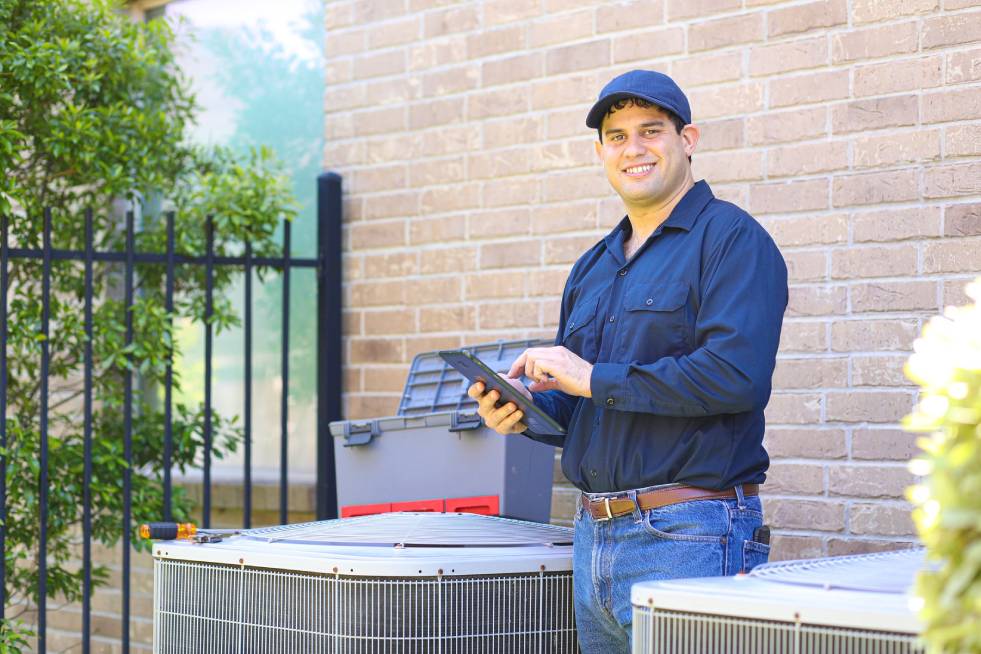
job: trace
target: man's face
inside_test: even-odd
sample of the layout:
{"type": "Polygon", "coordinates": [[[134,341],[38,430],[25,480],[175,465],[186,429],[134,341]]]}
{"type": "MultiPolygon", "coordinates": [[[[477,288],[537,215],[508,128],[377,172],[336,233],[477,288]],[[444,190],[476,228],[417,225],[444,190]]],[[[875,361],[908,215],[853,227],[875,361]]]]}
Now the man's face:
{"type": "Polygon", "coordinates": [[[603,141],[596,143],[596,152],[604,166],[609,182],[628,208],[657,207],[671,200],[683,188],[691,175],[689,157],[697,141],[697,129],[687,125],[679,135],[666,112],[654,106],[644,108],[631,102],[605,117],[601,126],[603,141]]]}

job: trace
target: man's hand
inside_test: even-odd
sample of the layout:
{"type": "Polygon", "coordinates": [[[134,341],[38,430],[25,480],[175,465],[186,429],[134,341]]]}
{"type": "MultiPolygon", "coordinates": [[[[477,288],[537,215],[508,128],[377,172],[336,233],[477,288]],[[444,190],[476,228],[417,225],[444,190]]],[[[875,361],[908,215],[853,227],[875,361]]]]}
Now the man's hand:
{"type": "Polygon", "coordinates": [[[528,387],[530,391],[539,392],[550,390],[560,390],[570,395],[588,398],[592,397],[590,382],[593,365],[586,361],[563,346],[528,348],[516,359],[508,373],[508,378],[518,378],[523,374],[534,382],[528,387]]]}
{"type": "MultiPolygon", "coordinates": [[[[524,414],[513,402],[508,402],[498,408],[497,402],[500,398],[498,391],[494,390],[484,393],[485,387],[482,382],[476,382],[469,387],[468,396],[478,401],[478,413],[488,427],[503,435],[525,432],[528,428],[521,420],[524,414]]],[[[520,380],[507,378],[509,383],[530,400],[532,399],[531,394],[524,386],[520,380]]]]}

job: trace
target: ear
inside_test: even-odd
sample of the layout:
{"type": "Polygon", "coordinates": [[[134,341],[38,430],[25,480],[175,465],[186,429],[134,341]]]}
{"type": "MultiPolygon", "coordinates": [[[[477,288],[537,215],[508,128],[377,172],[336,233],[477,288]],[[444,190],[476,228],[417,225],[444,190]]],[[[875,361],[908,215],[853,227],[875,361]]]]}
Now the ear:
{"type": "Polygon", "coordinates": [[[601,142],[597,140],[594,142],[596,157],[602,161],[603,157],[602,156],[602,147],[603,147],[601,142]]]}
{"type": "Polygon", "coordinates": [[[700,130],[698,126],[693,124],[688,124],[682,130],[680,136],[684,142],[684,146],[687,156],[692,156],[697,146],[700,135],[700,130]]]}

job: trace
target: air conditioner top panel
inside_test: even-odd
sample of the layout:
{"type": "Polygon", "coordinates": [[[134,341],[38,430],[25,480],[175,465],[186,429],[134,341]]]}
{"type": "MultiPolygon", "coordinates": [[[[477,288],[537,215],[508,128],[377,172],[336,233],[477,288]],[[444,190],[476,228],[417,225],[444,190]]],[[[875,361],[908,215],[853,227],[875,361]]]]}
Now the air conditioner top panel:
{"type": "Polygon", "coordinates": [[[916,573],[924,565],[923,550],[905,550],[897,552],[781,562],[758,567],[748,575],[638,583],[633,586],[631,599],[634,606],[661,610],[758,620],[774,621],[908,634],[920,633],[921,625],[911,604],[912,596],[909,591],[916,573]]]}
{"type": "Polygon", "coordinates": [[[216,543],[197,544],[186,541],[160,541],[154,544],[153,553],[156,558],[355,576],[393,576],[400,577],[476,575],[571,571],[572,532],[569,528],[480,515],[456,513],[390,513],[377,515],[247,530],[216,543]]]}

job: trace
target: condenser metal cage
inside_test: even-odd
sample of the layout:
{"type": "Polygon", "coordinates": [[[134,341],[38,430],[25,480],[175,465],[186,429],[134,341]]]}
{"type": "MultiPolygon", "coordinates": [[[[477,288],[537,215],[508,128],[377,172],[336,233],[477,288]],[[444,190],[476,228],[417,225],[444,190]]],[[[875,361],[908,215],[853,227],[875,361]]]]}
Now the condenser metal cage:
{"type": "Polygon", "coordinates": [[[555,526],[468,514],[397,513],[250,530],[219,543],[203,544],[166,540],[154,544],[154,650],[155,654],[394,653],[405,654],[522,653],[578,653],[572,600],[571,529],[555,526]]]}
{"type": "Polygon", "coordinates": [[[639,583],[632,588],[633,619],[633,654],[923,654],[924,650],[918,638],[920,623],[911,607],[909,591],[916,573],[924,564],[923,549],[766,564],[743,576],[639,583]]]}

